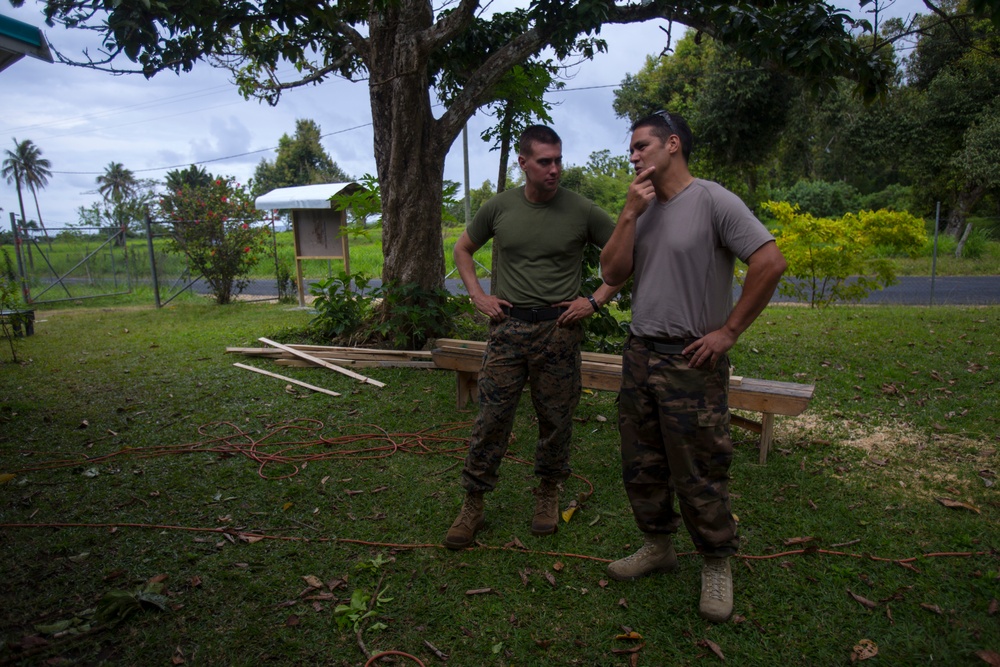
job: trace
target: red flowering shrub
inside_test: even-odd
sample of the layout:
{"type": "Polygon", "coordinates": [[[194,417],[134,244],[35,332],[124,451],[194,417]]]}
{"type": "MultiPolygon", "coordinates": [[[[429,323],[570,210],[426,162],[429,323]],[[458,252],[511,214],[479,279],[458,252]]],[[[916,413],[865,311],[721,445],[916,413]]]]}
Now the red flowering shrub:
{"type": "Polygon", "coordinates": [[[200,272],[211,288],[218,304],[226,304],[246,287],[250,270],[264,257],[268,248],[269,228],[259,225],[265,212],[256,210],[251,195],[230,177],[214,179],[209,185],[197,187],[186,186],[163,196],[159,203],[161,218],[173,225],[172,250],[185,253],[193,271],[200,272]]]}

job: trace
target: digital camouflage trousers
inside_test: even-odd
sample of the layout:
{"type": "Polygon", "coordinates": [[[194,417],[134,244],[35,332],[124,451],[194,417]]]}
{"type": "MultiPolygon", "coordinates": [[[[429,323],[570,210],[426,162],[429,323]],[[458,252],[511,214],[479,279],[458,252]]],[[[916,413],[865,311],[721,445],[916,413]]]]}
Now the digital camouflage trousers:
{"type": "Polygon", "coordinates": [[[675,533],[683,521],[700,553],[714,557],[729,556],[737,552],[739,542],[728,493],[729,469],[733,456],[728,405],[729,359],[723,355],[714,369],[690,367],[686,356],[659,354],[648,349],[642,342],[630,337],[625,346],[619,412],[623,482],[638,526],[644,533],[675,533]],[[679,512],[675,508],[675,496],[678,502],[679,512]]]}
{"type": "Polygon", "coordinates": [[[479,406],[462,475],[462,486],[471,491],[492,491],[496,486],[499,468],[508,447],[516,411],[523,388],[528,384],[534,409],[538,419],[538,439],[535,452],[534,471],[537,476],[561,482],[571,473],[569,462],[573,414],[579,402],[582,389],[580,375],[581,364],[580,347],[584,332],[579,324],[557,327],[554,321],[530,323],[509,317],[491,326],[484,362],[478,378],[479,406]]]}

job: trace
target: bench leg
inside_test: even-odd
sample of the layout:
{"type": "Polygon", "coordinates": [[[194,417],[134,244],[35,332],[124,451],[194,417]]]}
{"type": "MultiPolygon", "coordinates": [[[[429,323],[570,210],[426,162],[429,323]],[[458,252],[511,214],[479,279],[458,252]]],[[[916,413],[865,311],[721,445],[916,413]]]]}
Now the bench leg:
{"type": "Polygon", "coordinates": [[[456,371],[456,383],[457,409],[461,410],[465,408],[469,400],[478,401],[478,373],[463,371],[456,371]]]}
{"type": "Polygon", "coordinates": [[[766,464],[767,456],[770,449],[773,436],[774,422],[774,415],[769,413],[762,413],[762,417],[759,448],[759,463],[762,465],[766,464]]]}

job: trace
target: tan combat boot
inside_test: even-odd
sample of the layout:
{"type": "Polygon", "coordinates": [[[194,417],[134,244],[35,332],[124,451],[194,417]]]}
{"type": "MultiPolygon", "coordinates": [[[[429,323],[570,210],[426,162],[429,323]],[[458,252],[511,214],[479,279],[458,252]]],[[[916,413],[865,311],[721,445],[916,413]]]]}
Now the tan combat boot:
{"type": "Polygon", "coordinates": [[[458,516],[449,529],[443,543],[447,547],[451,549],[462,549],[471,545],[477,532],[483,528],[485,524],[483,492],[468,492],[458,516]]]}
{"type": "Polygon", "coordinates": [[[534,492],[536,499],[536,504],[531,525],[531,534],[538,536],[550,535],[558,530],[558,483],[544,478],[534,492]]]}
{"type": "Polygon", "coordinates": [[[643,545],[634,554],[608,564],[607,571],[612,579],[622,581],[633,580],[654,573],[665,573],[675,571],[678,566],[677,557],[669,534],[650,534],[646,533],[643,545]]]}
{"type": "Polygon", "coordinates": [[[707,620],[718,623],[727,621],[733,612],[733,593],[731,567],[729,558],[717,558],[705,557],[703,566],[701,594],[699,610],[700,615],[707,620]]]}

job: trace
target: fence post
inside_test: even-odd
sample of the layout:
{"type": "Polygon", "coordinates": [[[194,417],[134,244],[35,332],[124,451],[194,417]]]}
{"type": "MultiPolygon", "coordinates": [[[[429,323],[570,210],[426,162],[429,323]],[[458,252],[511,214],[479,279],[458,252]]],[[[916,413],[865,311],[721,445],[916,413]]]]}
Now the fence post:
{"type": "Polygon", "coordinates": [[[15,214],[14,212],[10,212],[10,217],[14,238],[14,244],[17,267],[22,289],[22,296],[26,304],[32,304],[31,297],[25,273],[24,264],[22,257],[21,246],[21,241],[15,214]]]}
{"type": "Polygon", "coordinates": [[[152,286],[154,293],[155,304],[158,309],[161,308],[157,273],[152,235],[151,222],[148,209],[144,212],[144,218],[147,240],[147,244],[151,269],[151,274],[152,286]]]}

